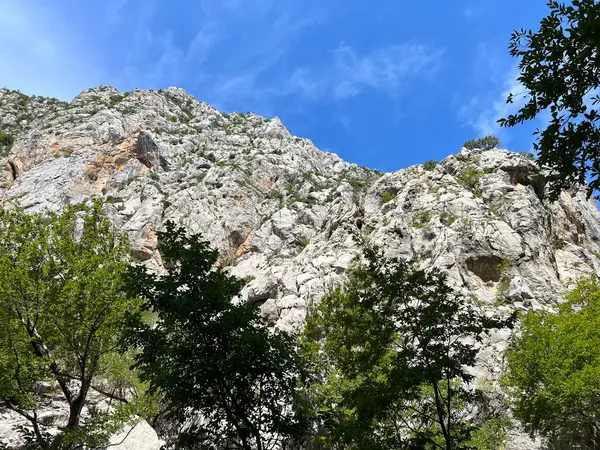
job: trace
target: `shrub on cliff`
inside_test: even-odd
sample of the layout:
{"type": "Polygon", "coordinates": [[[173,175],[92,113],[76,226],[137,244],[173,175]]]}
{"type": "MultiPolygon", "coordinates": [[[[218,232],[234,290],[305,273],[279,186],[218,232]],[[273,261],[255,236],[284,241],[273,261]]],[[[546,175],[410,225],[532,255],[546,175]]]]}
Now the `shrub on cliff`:
{"type": "Polygon", "coordinates": [[[490,135],[479,139],[472,139],[464,143],[463,147],[470,150],[476,149],[489,150],[500,147],[501,143],[499,139],[495,136],[490,135]]]}

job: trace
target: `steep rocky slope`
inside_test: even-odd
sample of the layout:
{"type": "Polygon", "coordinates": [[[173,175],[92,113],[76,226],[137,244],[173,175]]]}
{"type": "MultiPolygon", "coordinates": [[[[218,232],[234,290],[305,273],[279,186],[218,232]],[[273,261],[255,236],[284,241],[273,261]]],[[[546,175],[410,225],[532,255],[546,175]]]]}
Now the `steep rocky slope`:
{"type": "MultiPolygon", "coordinates": [[[[69,104],[45,99],[23,97],[11,91],[0,90],[0,127],[18,137],[5,161],[6,180],[0,189],[0,198],[16,199],[30,211],[53,209],[94,196],[102,197],[114,222],[131,236],[133,257],[153,268],[162,271],[160,255],[156,252],[156,232],[166,220],[173,220],[204,236],[221,251],[221,264],[239,275],[252,277],[243,291],[244,299],[258,305],[283,329],[299,330],[309,307],[340,279],[365,242],[381,246],[388,254],[413,259],[423,266],[437,266],[448,272],[451,282],[491,314],[515,309],[550,308],[582,276],[600,273],[600,215],[595,203],[580,193],[563,195],[555,204],[544,201],[544,176],[533,163],[521,155],[503,150],[463,151],[440,162],[383,174],[342,161],[338,156],[317,150],[309,140],[292,136],[277,119],[266,119],[253,114],[224,114],[175,88],[159,91],[135,91],[124,95],[109,86],[84,91],[69,104]]],[[[506,330],[491,336],[477,374],[496,382],[510,333],[506,330]]],[[[515,440],[512,448],[537,448],[532,442],[515,440]]]]}

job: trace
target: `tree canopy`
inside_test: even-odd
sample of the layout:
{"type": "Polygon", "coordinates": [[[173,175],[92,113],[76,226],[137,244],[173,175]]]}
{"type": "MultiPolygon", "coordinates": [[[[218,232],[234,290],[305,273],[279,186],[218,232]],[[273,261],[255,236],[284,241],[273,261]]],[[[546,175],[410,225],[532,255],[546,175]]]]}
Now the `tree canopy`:
{"type": "Polygon", "coordinates": [[[14,204],[0,208],[0,405],[21,414],[31,425],[23,431],[41,449],[66,449],[98,446],[137,414],[148,412],[141,396],[137,396],[129,374],[125,374],[118,362],[124,358],[118,355],[124,313],[138,308],[139,302],[123,292],[121,276],[127,267],[126,260],[128,249],[125,237],[115,231],[103,214],[99,202],[89,206],[67,206],[62,213],[26,214],[14,204]],[[68,416],[64,424],[58,423],[61,432],[56,436],[49,434],[38,413],[44,401],[43,382],[58,391],[68,406],[68,416]],[[89,398],[93,389],[119,401],[112,411],[96,408],[89,398]]]}
{"type": "Polygon", "coordinates": [[[149,325],[140,314],[130,315],[128,343],[140,351],[136,359],[142,378],[150,383],[151,388],[163,395],[169,419],[177,423],[182,431],[168,443],[174,448],[218,448],[223,445],[230,449],[271,449],[301,435],[302,422],[291,406],[295,402],[296,384],[300,363],[291,338],[282,332],[272,329],[255,307],[235,300],[245,282],[214,266],[219,256],[198,234],[187,235],[183,229],[167,221],[165,232],[158,233],[158,247],[168,273],[161,275],[151,274],[142,266],[131,266],[127,280],[132,293],[138,294],[144,299],[144,309],[155,315],[155,321],[149,325]]]}
{"type": "Polygon", "coordinates": [[[326,295],[308,319],[303,337],[303,352],[310,364],[311,377],[306,382],[318,438],[334,448],[381,449],[473,449],[480,423],[472,419],[467,411],[474,404],[475,396],[469,385],[474,378],[465,368],[474,365],[479,343],[485,330],[502,326],[507,323],[486,318],[447,285],[445,275],[435,270],[426,273],[399,259],[386,259],[374,249],[366,249],[365,254],[366,263],[355,266],[350,272],[348,283],[326,295]]]}
{"type": "Polygon", "coordinates": [[[476,149],[491,150],[498,147],[502,145],[499,139],[495,136],[490,135],[482,138],[476,139],[472,139],[464,143],[462,146],[470,150],[476,149]]]}
{"type": "Polygon", "coordinates": [[[569,5],[554,0],[547,2],[551,13],[541,20],[539,31],[520,29],[511,34],[510,54],[520,59],[518,80],[524,91],[510,94],[507,100],[510,104],[518,97],[524,97],[524,104],[518,111],[499,121],[502,126],[511,127],[539,117],[543,112],[550,120],[543,130],[536,130],[534,148],[537,153],[540,166],[549,168],[549,197],[556,200],[560,192],[577,184],[588,183],[588,196],[600,188],[600,136],[598,106],[600,100],[597,90],[600,84],[600,3],[596,0],[573,0],[569,5]]]}
{"type": "Polygon", "coordinates": [[[567,302],[561,305],[557,314],[544,311],[530,311],[522,320],[520,330],[507,354],[507,367],[503,382],[509,387],[515,405],[515,415],[532,434],[547,437],[552,447],[556,449],[597,449],[600,445],[600,284],[597,280],[583,280],[567,298],[567,302]]]}

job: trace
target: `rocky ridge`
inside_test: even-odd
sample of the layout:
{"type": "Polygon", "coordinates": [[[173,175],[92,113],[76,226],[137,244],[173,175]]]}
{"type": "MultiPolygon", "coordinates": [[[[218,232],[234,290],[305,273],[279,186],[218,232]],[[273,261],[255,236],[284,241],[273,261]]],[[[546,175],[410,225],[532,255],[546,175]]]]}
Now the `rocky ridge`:
{"type": "MultiPolygon", "coordinates": [[[[364,243],[379,245],[387,254],[411,259],[424,267],[439,267],[448,273],[451,282],[489,313],[553,307],[579,278],[600,273],[600,214],[595,203],[580,192],[562,195],[554,204],[544,199],[544,176],[533,162],[521,155],[504,150],[462,150],[438,163],[432,162],[385,174],[345,162],[335,155],[318,150],[309,140],[292,136],[277,118],[267,119],[251,113],[224,114],[178,89],[121,93],[109,86],[83,91],[70,103],[21,96],[13,91],[0,90],[0,129],[15,135],[14,145],[4,160],[6,180],[0,189],[0,198],[17,200],[29,211],[54,209],[95,196],[102,198],[114,223],[131,236],[132,256],[155,270],[162,270],[161,258],[156,249],[156,233],[167,220],[172,220],[202,234],[221,252],[220,264],[249,279],[242,293],[243,299],[257,305],[281,328],[295,332],[301,327],[308,309],[330,288],[341,280],[364,243]]],[[[496,385],[510,332],[504,329],[490,337],[476,372],[496,385]]],[[[517,434],[511,448],[539,448],[536,444],[517,434]]]]}

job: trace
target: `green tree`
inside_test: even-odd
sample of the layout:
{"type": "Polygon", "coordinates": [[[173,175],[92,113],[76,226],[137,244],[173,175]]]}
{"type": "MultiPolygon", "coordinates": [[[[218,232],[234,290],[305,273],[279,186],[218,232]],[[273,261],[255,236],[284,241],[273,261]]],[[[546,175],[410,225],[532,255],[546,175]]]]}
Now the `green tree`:
{"type": "Polygon", "coordinates": [[[510,54],[520,59],[519,65],[520,73],[518,80],[523,85],[523,92],[510,94],[507,100],[511,104],[516,96],[524,98],[524,104],[517,112],[499,120],[502,126],[511,127],[536,118],[540,113],[548,113],[550,120],[543,131],[538,130],[533,134],[537,136],[534,148],[538,155],[538,164],[551,169],[549,176],[549,198],[556,199],[562,190],[567,189],[577,183],[584,184],[589,176],[588,196],[600,187],[600,137],[597,90],[600,84],[600,3],[596,0],[573,0],[569,6],[553,0],[548,2],[550,14],[542,19],[538,32],[521,29],[511,35],[510,54]]]}
{"type": "Polygon", "coordinates": [[[477,149],[482,149],[487,151],[492,149],[497,148],[502,145],[499,139],[495,136],[490,135],[479,139],[472,139],[464,143],[463,147],[470,150],[477,149]]]}
{"type": "Polygon", "coordinates": [[[24,430],[39,449],[68,449],[102,445],[111,434],[120,430],[127,421],[134,420],[134,414],[143,414],[148,406],[136,392],[130,392],[134,387],[116,366],[123,357],[116,354],[125,311],[137,309],[139,301],[124,294],[121,277],[126,268],[127,246],[125,236],[115,232],[103,214],[99,202],[91,206],[69,206],[61,213],[34,214],[28,215],[15,205],[0,208],[0,405],[17,412],[32,425],[24,430]],[[59,424],[61,432],[55,437],[49,434],[38,413],[45,400],[40,387],[41,383],[48,383],[59,392],[68,407],[68,416],[64,424],[59,424]],[[89,400],[90,392],[95,389],[118,401],[113,412],[97,410],[89,400]],[[90,414],[82,414],[86,405],[90,414]]]}
{"type": "Polygon", "coordinates": [[[0,129],[0,156],[3,156],[7,154],[10,150],[13,144],[14,140],[13,136],[4,132],[0,129]]]}
{"type": "Polygon", "coordinates": [[[148,381],[152,389],[163,394],[167,416],[184,430],[171,440],[170,447],[189,448],[268,449],[280,445],[301,434],[302,429],[300,417],[291,406],[296,398],[296,383],[300,362],[291,337],[272,328],[253,305],[233,301],[245,283],[215,266],[219,255],[197,234],[188,235],[171,222],[167,222],[165,232],[158,233],[158,247],[168,272],[163,275],[150,274],[143,266],[132,266],[128,277],[131,290],[144,299],[144,308],[157,316],[154,324],[146,325],[139,314],[129,316],[130,334],[128,341],[133,347],[141,350],[136,359],[142,378],[148,381]]]}
{"type": "Polygon", "coordinates": [[[486,330],[508,324],[484,317],[448,286],[444,275],[437,271],[424,272],[399,259],[386,259],[374,249],[366,249],[365,254],[366,263],[350,269],[348,283],[325,296],[318,307],[308,318],[302,341],[303,353],[308,361],[311,375],[305,383],[313,413],[317,437],[329,448],[374,449],[473,449],[473,439],[483,439],[483,433],[476,434],[480,424],[469,417],[468,411],[475,404],[476,395],[469,385],[473,379],[465,367],[474,365],[477,352],[477,344],[486,330]]]}
{"type": "Polygon", "coordinates": [[[520,332],[516,335],[511,348],[507,354],[507,367],[503,382],[509,387],[514,403],[515,415],[532,435],[540,435],[548,438],[552,449],[600,449],[600,283],[596,280],[583,280],[567,298],[567,302],[559,306],[558,314],[542,311],[529,312],[522,320],[520,332]]]}

